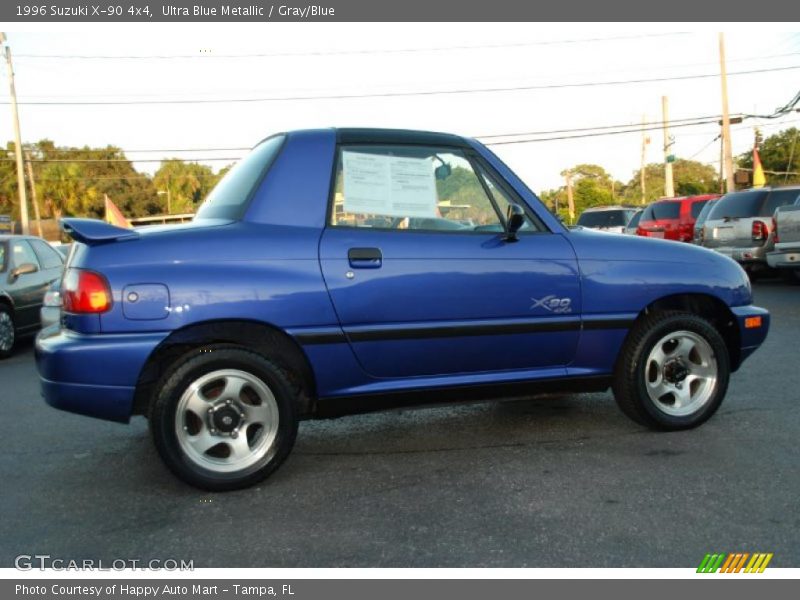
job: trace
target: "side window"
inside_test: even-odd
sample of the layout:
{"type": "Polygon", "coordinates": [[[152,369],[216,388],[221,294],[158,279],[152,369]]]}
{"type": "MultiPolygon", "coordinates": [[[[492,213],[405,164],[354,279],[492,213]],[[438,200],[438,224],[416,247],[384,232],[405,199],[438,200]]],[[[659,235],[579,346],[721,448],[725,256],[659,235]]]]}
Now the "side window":
{"type": "Polygon", "coordinates": [[[31,240],[30,242],[44,270],[61,267],[63,263],[63,259],[59,253],[45,242],[38,240],[31,240]]]}
{"type": "Polygon", "coordinates": [[[503,230],[502,220],[468,159],[457,149],[399,145],[395,146],[346,146],[341,149],[338,161],[330,225],[340,226],[437,231],[472,231],[503,230]]]}
{"type": "Polygon", "coordinates": [[[40,264],[33,250],[27,241],[21,240],[12,242],[12,248],[13,262],[15,267],[18,267],[24,264],[29,263],[33,264],[40,268],[40,264]]]}
{"type": "MultiPolygon", "coordinates": [[[[495,203],[503,216],[504,223],[509,209],[510,205],[515,204],[519,204],[505,189],[496,183],[492,177],[481,168],[480,173],[495,203]]],[[[532,221],[529,215],[526,215],[525,220],[519,231],[538,231],[542,229],[532,221]]]]}
{"type": "Polygon", "coordinates": [[[708,201],[699,201],[691,204],[691,214],[692,218],[697,219],[701,212],[703,208],[708,201]]]}

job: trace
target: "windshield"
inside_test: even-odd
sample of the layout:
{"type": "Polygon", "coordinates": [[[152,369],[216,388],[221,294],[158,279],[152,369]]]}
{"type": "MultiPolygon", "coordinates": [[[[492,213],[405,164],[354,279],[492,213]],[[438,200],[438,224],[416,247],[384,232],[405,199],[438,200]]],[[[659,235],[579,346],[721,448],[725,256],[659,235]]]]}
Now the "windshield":
{"type": "Polygon", "coordinates": [[[577,224],[589,228],[622,227],[626,225],[628,211],[620,210],[608,210],[604,211],[589,211],[582,213],[578,220],[577,224]]]}
{"type": "Polygon", "coordinates": [[[642,218],[643,221],[648,221],[670,219],[678,219],[680,214],[680,202],[672,201],[660,201],[652,204],[645,208],[642,218]]]}
{"type": "Polygon", "coordinates": [[[243,214],[257,186],[277,156],[285,138],[282,134],[265,140],[258,145],[243,159],[232,168],[217,184],[208,195],[198,211],[195,218],[202,219],[216,218],[227,219],[239,219],[243,214]]]}
{"type": "Polygon", "coordinates": [[[713,208],[707,218],[707,220],[718,220],[728,218],[745,218],[757,216],[760,208],[765,198],[769,192],[766,190],[755,190],[730,193],[722,197],[713,208]]]}
{"type": "Polygon", "coordinates": [[[759,216],[772,216],[778,207],[794,204],[800,194],[800,189],[792,189],[774,190],[770,192],[759,213],[759,216]]]}
{"type": "Polygon", "coordinates": [[[627,225],[628,228],[633,228],[638,226],[639,222],[641,219],[643,212],[644,211],[637,211],[631,219],[629,223],[627,225]]]}

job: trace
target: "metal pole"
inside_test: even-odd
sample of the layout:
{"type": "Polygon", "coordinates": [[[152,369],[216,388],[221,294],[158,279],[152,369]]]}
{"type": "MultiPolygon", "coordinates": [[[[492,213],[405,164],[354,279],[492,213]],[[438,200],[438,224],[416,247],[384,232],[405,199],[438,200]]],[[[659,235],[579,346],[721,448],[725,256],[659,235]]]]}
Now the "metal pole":
{"type": "Polygon", "coordinates": [[[37,195],[35,185],[34,175],[33,173],[31,156],[29,152],[25,152],[29,180],[31,187],[31,198],[34,210],[35,220],[38,236],[44,238],[41,222],[41,218],[37,195]]]}
{"type": "Polygon", "coordinates": [[[643,206],[646,202],[646,147],[648,142],[646,130],[646,115],[642,115],[642,137],[641,160],[640,176],[641,194],[641,203],[643,206]]]}
{"type": "Polygon", "coordinates": [[[574,218],[575,209],[574,204],[572,182],[572,173],[568,170],[565,175],[567,192],[569,219],[571,225],[574,218]]]}
{"type": "Polygon", "coordinates": [[[29,235],[29,227],[26,188],[25,184],[21,137],[13,69],[10,46],[5,46],[5,54],[9,79],[12,110],[12,115],[14,126],[18,190],[20,206],[20,217],[23,235],[29,235]]]}
{"type": "Polygon", "coordinates": [[[665,176],[665,197],[674,197],[674,187],[672,163],[669,160],[669,153],[671,144],[669,136],[668,111],[668,100],[667,96],[662,96],[663,133],[664,139],[664,144],[663,148],[664,152],[665,176]]]}
{"type": "Polygon", "coordinates": [[[720,137],[719,169],[719,192],[720,194],[724,193],[725,178],[724,173],[724,135],[722,132],[719,137],[720,137]]]}
{"type": "Polygon", "coordinates": [[[726,181],[726,190],[728,193],[735,191],[735,186],[730,129],[730,120],[728,98],[727,78],[725,52],[724,34],[719,32],[719,50],[721,81],[722,103],[722,115],[723,159],[726,181]]]}

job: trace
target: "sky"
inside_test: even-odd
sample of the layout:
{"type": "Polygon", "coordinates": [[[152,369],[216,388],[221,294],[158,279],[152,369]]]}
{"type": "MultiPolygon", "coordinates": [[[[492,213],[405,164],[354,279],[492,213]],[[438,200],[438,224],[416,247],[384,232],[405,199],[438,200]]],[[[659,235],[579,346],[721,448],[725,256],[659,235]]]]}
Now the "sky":
{"type": "MultiPolygon", "coordinates": [[[[800,30],[796,24],[725,25],[659,24],[343,24],[339,23],[157,24],[16,25],[5,25],[13,53],[23,142],[51,139],[59,145],[122,146],[140,171],[154,172],[163,157],[198,158],[217,169],[243,154],[246,149],[273,132],[302,128],[356,126],[425,129],[479,137],[627,124],[640,126],[642,119],[661,122],[661,97],[667,95],[671,120],[711,116],[713,121],[721,112],[718,29],[725,30],[731,113],[770,114],[800,90],[800,30]],[[711,75],[706,78],[606,85],[610,82],[694,76],[711,75]],[[256,98],[270,101],[229,103],[206,101],[256,98]],[[151,104],[163,100],[201,100],[205,103],[151,104]],[[27,102],[65,102],[78,104],[38,105],[27,102]],[[123,102],[127,104],[85,105],[86,102],[123,102]]],[[[561,171],[580,163],[601,164],[619,181],[628,182],[641,163],[642,133],[638,133],[491,146],[536,192],[562,185],[561,171]]],[[[718,124],[673,128],[673,155],[719,165],[718,124]]],[[[735,155],[752,147],[755,124],[767,135],[800,124],[800,112],[775,121],[755,119],[733,127],[732,140],[735,155]]],[[[0,141],[14,139],[5,69],[0,76],[0,141]]],[[[663,161],[661,130],[648,132],[647,163],[663,161]]],[[[513,137],[485,137],[484,142],[511,141],[513,137]]],[[[562,133],[535,136],[543,139],[576,134],[562,133]]]]}

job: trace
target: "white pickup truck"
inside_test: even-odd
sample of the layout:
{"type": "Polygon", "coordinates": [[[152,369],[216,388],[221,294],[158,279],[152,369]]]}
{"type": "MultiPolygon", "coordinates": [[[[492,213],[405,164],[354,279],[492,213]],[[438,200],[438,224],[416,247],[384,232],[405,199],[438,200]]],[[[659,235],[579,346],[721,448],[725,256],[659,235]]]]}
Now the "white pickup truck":
{"type": "Polygon", "coordinates": [[[773,219],[774,241],[774,251],[767,253],[767,261],[770,267],[784,270],[788,276],[793,278],[800,284],[800,197],[793,205],[780,207],[775,212],[773,219]]]}

